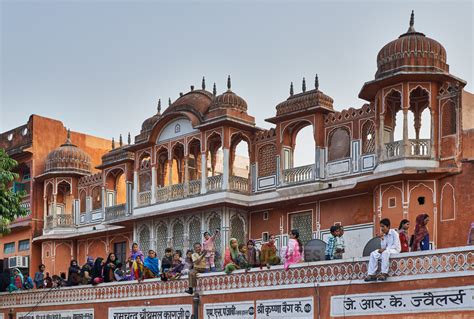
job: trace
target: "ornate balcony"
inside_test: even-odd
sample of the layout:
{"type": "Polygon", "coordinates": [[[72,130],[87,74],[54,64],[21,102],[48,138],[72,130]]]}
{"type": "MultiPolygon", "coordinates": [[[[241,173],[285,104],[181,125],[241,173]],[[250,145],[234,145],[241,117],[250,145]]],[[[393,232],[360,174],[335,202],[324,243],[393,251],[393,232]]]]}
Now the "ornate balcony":
{"type": "Polygon", "coordinates": [[[391,160],[401,158],[417,158],[428,159],[432,157],[431,152],[431,139],[410,139],[406,148],[403,140],[396,141],[389,143],[385,143],[385,156],[387,160],[391,160]]]}
{"type": "Polygon", "coordinates": [[[138,206],[143,206],[150,205],[151,201],[151,191],[146,191],[138,193],[138,206]]]}
{"type": "Polygon", "coordinates": [[[229,190],[247,194],[248,192],[249,194],[249,179],[247,178],[236,176],[230,176],[229,179],[229,190]]]}
{"type": "Polygon", "coordinates": [[[207,177],[207,191],[211,191],[209,192],[216,191],[220,191],[222,190],[223,182],[223,175],[214,175],[216,176],[211,176],[207,177]]]}
{"type": "Polygon", "coordinates": [[[109,221],[121,218],[126,216],[126,204],[118,204],[120,205],[108,206],[110,207],[105,207],[105,221],[109,221]]]}
{"type": "Polygon", "coordinates": [[[315,178],[315,166],[316,165],[313,164],[309,165],[287,169],[283,171],[283,182],[286,184],[293,184],[306,182],[313,181],[315,178]]]}
{"type": "Polygon", "coordinates": [[[74,220],[74,218],[72,214],[59,214],[55,215],[50,215],[46,217],[46,229],[61,228],[68,228],[75,227],[74,220]]]}

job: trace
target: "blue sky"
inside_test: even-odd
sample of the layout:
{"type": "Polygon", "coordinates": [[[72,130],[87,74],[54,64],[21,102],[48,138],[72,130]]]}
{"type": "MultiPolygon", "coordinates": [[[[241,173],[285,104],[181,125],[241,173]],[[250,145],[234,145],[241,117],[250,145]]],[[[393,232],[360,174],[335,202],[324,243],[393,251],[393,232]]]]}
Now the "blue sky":
{"type": "Polygon", "coordinates": [[[228,73],[232,76],[233,90],[248,101],[250,114],[256,117],[258,126],[271,127],[264,119],[275,115],[275,105],[288,97],[290,80],[295,83],[295,91],[300,92],[302,76],[312,85],[315,72],[319,74],[320,89],[335,99],[335,109],[360,106],[365,102],[356,97],[364,82],[373,79],[376,69],[376,56],[381,47],[407,30],[411,10],[415,9],[415,29],[441,42],[447,50],[451,73],[468,81],[467,90],[473,92],[473,1],[329,1],[325,2],[311,1],[191,1],[7,1],[1,1],[1,89],[0,132],[25,123],[32,113],[59,119],[70,129],[109,138],[128,133],[138,134],[142,121],[156,112],[157,100],[177,99],[179,92],[187,92],[190,85],[200,86],[202,75],[206,76],[209,89],[215,81],[219,92],[224,90],[228,73]]]}

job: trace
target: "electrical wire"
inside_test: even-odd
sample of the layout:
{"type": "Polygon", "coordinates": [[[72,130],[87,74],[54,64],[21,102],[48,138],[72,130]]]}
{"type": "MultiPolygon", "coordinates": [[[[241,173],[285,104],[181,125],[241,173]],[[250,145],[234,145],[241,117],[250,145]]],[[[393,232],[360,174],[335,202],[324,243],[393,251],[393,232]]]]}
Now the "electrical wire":
{"type": "Polygon", "coordinates": [[[55,287],[53,286],[45,292],[41,298],[29,312],[25,315],[22,317],[26,317],[29,316],[32,312],[36,310],[37,308],[48,294],[53,290],[56,288],[59,290],[60,286],[55,287]]]}
{"type": "MultiPolygon", "coordinates": [[[[347,293],[352,283],[352,276],[351,274],[349,281],[349,282],[345,290],[343,297],[343,304],[346,298],[347,293]]],[[[345,319],[346,317],[345,311],[345,307],[343,305],[343,318],[345,319]]],[[[355,257],[352,257],[352,264],[356,263],[355,262],[355,257]]]]}

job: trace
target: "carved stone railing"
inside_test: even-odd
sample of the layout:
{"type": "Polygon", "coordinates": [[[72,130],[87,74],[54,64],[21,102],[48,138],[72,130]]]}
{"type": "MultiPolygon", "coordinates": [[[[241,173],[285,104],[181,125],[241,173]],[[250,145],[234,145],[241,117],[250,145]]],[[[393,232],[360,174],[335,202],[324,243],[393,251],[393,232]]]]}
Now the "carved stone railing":
{"type": "Polygon", "coordinates": [[[56,223],[55,227],[74,227],[74,219],[72,214],[57,214],[56,217],[56,223]]]}
{"type": "Polygon", "coordinates": [[[201,191],[201,180],[193,180],[188,182],[188,196],[192,196],[199,195],[201,191]]]}
{"type": "Polygon", "coordinates": [[[108,206],[110,207],[105,207],[105,221],[109,221],[124,217],[126,216],[126,204],[118,204],[120,205],[108,206]]]}
{"type": "Polygon", "coordinates": [[[166,187],[160,187],[156,189],[155,194],[156,202],[164,202],[169,200],[170,198],[170,187],[168,186],[164,186],[166,187]]]}
{"type": "Polygon", "coordinates": [[[313,164],[309,165],[288,169],[284,170],[283,173],[283,182],[286,184],[290,184],[301,183],[311,181],[315,179],[315,167],[313,164]]]}
{"type": "Polygon", "coordinates": [[[402,156],[403,154],[403,141],[396,141],[394,142],[387,143],[385,144],[386,158],[389,159],[398,158],[402,156]]]}
{"type": "Polygon", "coordinates": [[[151,191],[146,191],[138,193],[138,205],[141,206],[145,206],[150,204],[151,202],[151,191]]]}
{"type": "Polygon", "coordinates": [[[410,146],[410,150],[409,148],[410,153],[409,156],[416,157],[422,157],[426,158],[431,157],[431,140],[429,139],[411,139],[409,140],[410,146]]]}
{"type": "Polygon", "coordinates": [[[170,199],[172,200],[181,199],[185,197],[185,193],[184,184],[182,183],[178,184],[174,184],[170,186],[170,199]]]}
{"type": "Polygon", "coordinates": [[[45,228],[48,229],[52,229],[53,227],[53,219],[54,221],[53,217],[55,216],[50,215],[48,216],[46,216],[46,223],[45,228]]]}
{"type": "Polygon", "coordinates": [[[391,142],[385,144],[385,153],[387,160],[394,159],[406,157],[419,158],[431,158],[431,139],[409,139],[407,148],[405,151],[405,145],[403,140],[391,142]]]}
{"type": "MultiPolygon", "coordinates": [[[[311,287],[314,288],[317,283],[327,286],[334,285],[347,285],[348,281],[359,285],[365,283],[361,280],[367,275],[368,257],[295,264],[285,271],[283,266],[273,266],[270,270],[254,268],[247,272],[243,270],[237,270],[228,275],[222,272],[204,274],[200,274],[197,281],[197,290],[203,295],[214,294],[311,287]]],[[[187,279],[184,275],[180,280],[162,282],[157,279],[148,279],[139,283],[135,281],[105,283],[95,286],[87,285],[54,289],[47,293],[41,289],[37,290],[20,291],[11,293],[0,293],[0,309],[8,309],[12,307],[32,307],[38,304],[51,306],[68,304],[116,302],[118,300],[130,300],[151,299],[157,296],[174,298],[177,294],[183,294],[187,286],[187,279]]],[[[434,284],[437,279],[472,276],[474,269],[474,246],[465,246],[436,250],[397,254],[390,255],[390,268],[388,282],[421,280],[426,279],[434,284]]],[[[372,288],[374,283],[368,283],[372,288]]]]}
{"type": "Polygon", "coordinates": [[[242,177],[238,176],[230,176],[229,179],[229,189],[233,191],[244,193],[249,193],[249,179],[247,178],[242,177]]]}
{"type": "Polygon", "coordinates": [[[207,191],[218,191],[222,190],[223,179],[223,175],[222,174],[220,175],[211,176],[207,177],[207,191]]]}

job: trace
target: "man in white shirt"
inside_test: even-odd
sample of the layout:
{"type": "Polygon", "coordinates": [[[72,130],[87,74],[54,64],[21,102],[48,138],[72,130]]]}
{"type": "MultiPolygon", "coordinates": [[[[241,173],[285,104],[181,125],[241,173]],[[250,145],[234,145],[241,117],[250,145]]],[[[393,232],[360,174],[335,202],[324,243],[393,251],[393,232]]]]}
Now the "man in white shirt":
{"type": "Polygon", "coordinates": [[[390,254],[400,253],[401,249],[401,246],[398,232],[394,229],[390,229],[390,220],[386,218],[380,221],[380,225],[382,234],[381,239],[381,248],[372,252],[370,258],[368,268],[368,275],[364,280],[368,282],[377,280],[376,276],[378,265],[378,260],[381,259],[381,272],[379,276],[378,275],[378,280],[384,281],[387,279],[390,265],[389,260],[390,254]]]}

